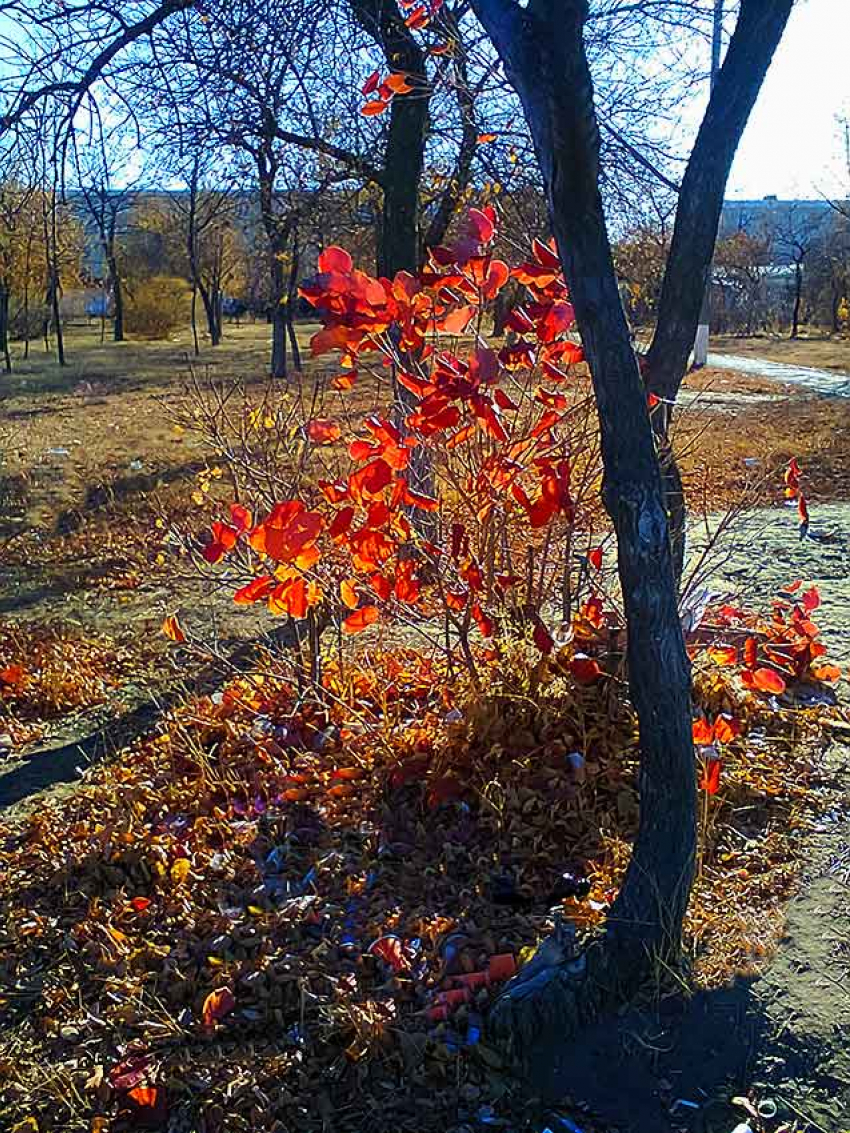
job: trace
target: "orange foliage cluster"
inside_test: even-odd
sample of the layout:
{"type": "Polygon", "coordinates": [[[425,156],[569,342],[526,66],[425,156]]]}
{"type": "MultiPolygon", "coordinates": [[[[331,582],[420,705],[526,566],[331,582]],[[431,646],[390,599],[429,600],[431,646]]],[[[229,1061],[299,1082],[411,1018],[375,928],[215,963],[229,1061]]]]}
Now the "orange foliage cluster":
{"type": "MultiPolygon", "coordinates": [[[[539,610],[556,586],[572,590],[569,575],[580,561],[601,566],[601,548],[592,546],[585,498],[595,497],[599,474],[595,426],[567,383],[583,352],[570,336],[575,318],[554,249],[535,239],[530,260],[512,269],[488,251],[496,236],[496,214],[491,207],[470,210],[464,228],[452,247],[436,247],[419,275],[399,271],[393,280],[375,278],[355,268],[347,251],[328,247],[318,259],[319,274],[301,292],[322,314],[324,326],[312,339],[313,354],[339,351],[342,370],[334,384],[350,389],[364,365],[395,375],[396,405],[368,415],[345,446],[336,473],[258,517],[235,504],[228,520],[213,524],[203,555],[213,565],[228,557],[248,578],[235,594],[237,603],[266,602],[272,612],[302,619],[322,601],[349,609],[342,628],[352,634],[376,622],[382,609],[414,615],[435,604],[461,639],[474,627],[486,638],[499,634],[508,612],[531,605],[541,650],[550,649],[551,636],[539,610]],[[479,334],[484,308],[512,277],[525,287],[528,299],[507,317],[512,339],[497,352],[479,334]],[[534,539],[552,553],[536,582],[528,585],[525,550],[534,539]],[[446,348],[444,339],[470,333],[473,346],[446,348]]],[[[339,422],[319,416],[304,422],[304,434],[313,450],[339,450],[343,435],[339,422]]]]}

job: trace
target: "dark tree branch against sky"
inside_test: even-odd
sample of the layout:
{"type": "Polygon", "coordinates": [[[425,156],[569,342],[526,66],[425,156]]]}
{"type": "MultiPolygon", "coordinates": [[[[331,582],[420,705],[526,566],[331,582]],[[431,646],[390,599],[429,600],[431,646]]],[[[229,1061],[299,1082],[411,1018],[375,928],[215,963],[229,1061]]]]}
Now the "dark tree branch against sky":
{"type": "MultiPolygon", "coordinates": [[[[154,5],[128,3],[117,5],[112,10],[107,6],[91,7],[86,34],[79,34],[71,39],[62,34],[61,11],[33,15],[35,25],[44,32],[40,42],[47,49],[28,60],[22,55],[22,71],[18,79],[22,83],[0,115],[0,134],[15,125],[20,125],[34,108],[51,98],[66,101],[68,120],[72,118],[84,97],[123,51],[152,32],[168,18],[193,6],[197,0],[162,0],[154,5]],[[75,66],[74,57],[80,55],[81,65],[75,66]],[[93,54],[87,55],[86,48],[93,50],[93,54]]],[[[2,12],[14,21],[24,15],[15,3],[3,5],[2,12]]]]}

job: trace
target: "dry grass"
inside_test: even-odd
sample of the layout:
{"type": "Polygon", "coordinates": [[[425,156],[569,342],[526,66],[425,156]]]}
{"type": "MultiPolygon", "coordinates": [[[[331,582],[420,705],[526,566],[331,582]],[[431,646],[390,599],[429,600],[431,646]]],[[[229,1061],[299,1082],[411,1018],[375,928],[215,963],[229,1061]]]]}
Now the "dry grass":
{"type": "Polygon", "coordinates": [[[716,353],[762,358],[781,363],[850,373],[850,338],[827,335],[813,328],[803,328],[800,338],[794,340],[776,335],[761,335],[749,337],[725,336],[712,337],[710,349],[716,353]]]}

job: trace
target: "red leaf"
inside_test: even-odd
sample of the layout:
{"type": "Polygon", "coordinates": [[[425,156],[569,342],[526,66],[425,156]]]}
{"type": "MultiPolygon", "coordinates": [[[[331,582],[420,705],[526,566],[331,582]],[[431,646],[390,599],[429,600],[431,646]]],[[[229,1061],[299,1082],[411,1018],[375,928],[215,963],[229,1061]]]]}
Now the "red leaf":
{"type": "Polygon", "coordinates": [[[204,1027],[211,1028],[233,1010],[236,1003],[234,995],[228,987],[224,987],[211,992],[204,1001],[202,1012],[204,1027]]]}
{"type": "Polygon", "coordinates": [[[803,593],[801,599],[803,607],[808,614],[819,606],[821,601],[817,586],[813,586],[803,593]]]}
{"type": "Polygon", "coordinates": [[[364,495],[377,496],[393,479],[392,469],[385,459],[379,457],[351,475],[348,482],[351,493],[355,499],[362,500],[364,495]]]}
{"type": "Polygon", "coordinates": [[[151,899],[144,897],[138,896],[131,899],[129,903],[133,910],[137,912],[144,912],[151,904],[151,899]]]}
{"type": "Polygon", "coordinates": [[[756,667],[758,655],[758,648],[756,640],[752,637],[748,637],[744,643],[743,654],[744,663],[747,669],[753,670],[756,667]]]}
{"type": "Polygon", "coordinates": [[[353,263],[351,255],[344,249],[335,245],[331,245],[323,250],[319,256],[317,262],[319,272],[324,273],[336,272],[345,275],[349,274],[353,269],[353,263]]]}
{"type": "Polygon", "coordinates": [[[429,16],[426,8],[420,3],[405,20],[406,26],[412,30],[417,30],[426,27],[429,22],[429,16]]]}
{"type": "Polygon", "coordinates": [[[308,435],[313,442],[317,444],[329,444],[339,439],[342,431],[338,423],[325,419],[314,419],[309,422],[307,429],[308,435]]]}
{"type": "Polygon", "coordinates": [[[401,940],[396,935],[387,935],[376,940],[369,948],[369,953],[385,962],[396,972],[409,971],[410,964],[404,952],[401,940]]]}
{"type": "Polygon", "coordinates": [[[532,251],[538,263],[542,266],[560,271],[561,266],[558,254],[550,247],[535,237],[532,242],[532,251]]]}
{"type": "Polygon", "coordinates": [[[251,604],[266,597],[275,585],[275,580],[270,576],[263,576],[253,580],[235,592],[233,598],[234,602],[238,604],[251,604]]]}
{"type": "Polygon", "coordinates": [[[742,675],[742,683],[748,688],[769,693],[780,694],[786,690],[786,682],[780,675],[773,670],[765,667],[761,667],[753,671],[747,670],[742,675]]]}
{"type": "Polygon", "coordinates": [[[370,575],[369,581],[372,588],[376,595],[383,601],[388,601],[392,592],[392,586],[389,580],[381,572],[377,571],[370,575]]]}
{"type": "Polygon", "coordinates": [[[491,637],[495,631],[495,622],[481,609],[480,605],[476,603],[472,608],[471,612],[480,632],[483,637],[491,637]]]}
{"type": "MultiPolygon", "coordinates": [[[[9,665],[0,672],[0,682],[9,687],[20,687],[25,681],[26,677],[26,673],[23,667],[19,665],[9,665]]],[[[173,637],[166,627],[166,623],[172,622],[178,630],[176,618],[166,618],[162,628],[165,634],[175,640],[184,640],[182,633],[179,638],[173,637]]]]}
{"type": "Polygon", "coordinates": [[[252,526],[252,514],[250,510],[244,506],[239,504],[234,503],[230,505],[231,525],[237,532],[240,536],[252,526]]]}
{"type": "Polygon", "coordinates": [[[139,1053],[130,1055],[112,1068],[107,1075],[108,1083],[117,1091],[129,1091],[141,1082],[152,1066],[152,1057],[148,1054],[139,1053]]]}
{"type": "Polygon", "coordinates": [[[345,619],[342,624],[343,632],[349,635],[357,634],[378,620],[379,614],[378,608],[373,605],[365,606],[354,612],[345,619]]]}
{"type": "Polygon", "coordinates": [[[361,88],[361,92],[364,97],[369,95],[376,90],[380,82],[380,72],[377,69],[370,74],[361,88]]]}
{"type": "Polygon", "coordinates": [[[588,551],[587,559],[590,565],[596,570],[600,570],[602,565],[603,551],[602,544],[588,551]]]}
{"type": "Polygon", "coordinates": [[[353,520],[355,513],[355,508],[351,506],[347,506],[339,510],[329,526],[328,531],[332,538],[337,539],[349,529],[353,520]]]}
{"type": "Polygon", "coordinates": [[[219,562],[235,545],[241,532],[228,525],[217,521],[211,524],[211,539],[204,547],[202,553],[204,558],[212,564],[219,562]]]}
{"type": "Polygon", "coordinates": [[[593,683],[602,675],[602,671],[596,660],[586,656],[580,655],[576,655],[570,663],[569,668],[572,674],[580,684],[589,684],[593,683]]]}
{"type": "Polygon", "coordinates": [[[495,214],[491,207],[486,211],[475,208],[470,208],[467,215],[467,220],[472,233],[479,243],[486,244],[491,242],[495,233],[495,214]]]}
{"type": "Polygon", "coordinates": [[[692,733],[694,745],[705,746],[712,744],[714,737],[714,731],[712,726],[706,718],[700,718],[692,722],[692,733]]]}
{"type": "Polygon", "coordinates": [[[494,399],[497,405],[503,410],[516,411],[519,406],[514,402],[511,399],[503,389],[497,388],[494,394],[494,399]]]}
{"type": "Polygon", "coordinates": [[[719,791],[721,768],[721,760],[716,758],[714,759],[706,759],[704,767],[704,773],[699,783],[699,788],[705,790],[710,796],[715,794],[719,791]]]}
{"type": "Polygon", "coordinates": [[[550,654],[554,646],[554,640],[546,627],[542,622],[538,621],[534,629],[532,637],[535,644],[544,655],[550,654]]]}

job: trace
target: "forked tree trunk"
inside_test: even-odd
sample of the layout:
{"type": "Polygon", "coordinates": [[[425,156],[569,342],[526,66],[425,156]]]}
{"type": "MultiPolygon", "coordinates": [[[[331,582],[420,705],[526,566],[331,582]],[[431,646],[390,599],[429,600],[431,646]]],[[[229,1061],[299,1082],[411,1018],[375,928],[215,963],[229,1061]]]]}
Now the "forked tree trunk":
{"type": "MultiPolygon", "coordinates": [[[[571,958],[558,940],[548,942],[496,1004],[491,1018],[495,1035],[527,1070],[549,1063],[563,1040],[602,1008],[630,996],[660,961],[676,963],[694,870],[696,839],[696,776],[691,730],[690,669],[678,616],[676,580],[661,473],[643,383],[633,351],[617,285],[598,185],[599,141],[590,76],[582,40],[587,0],[532,0],[522,8],[512,0],[473,0],[473,7],[492,38],[523,105],[543,176],[552,226],[589,364],[599,413],[604,471],[604,501],[617,535],[619,573],[628,628],[629,691],[638,719],[640,739],[640,819],[629,867],[602,934],[579,959],[571,958]]],[[[691,343],[715,231],[706,234],[704,263],[692,264],[698,274],[686,342],[691,343]]],[[[751,7],[778,8],[792,0],[749,0],[751,7]]]]}

